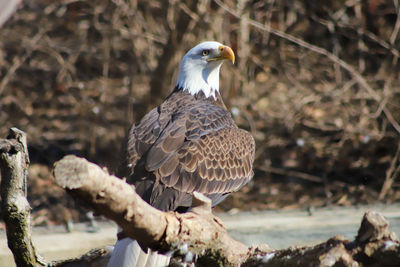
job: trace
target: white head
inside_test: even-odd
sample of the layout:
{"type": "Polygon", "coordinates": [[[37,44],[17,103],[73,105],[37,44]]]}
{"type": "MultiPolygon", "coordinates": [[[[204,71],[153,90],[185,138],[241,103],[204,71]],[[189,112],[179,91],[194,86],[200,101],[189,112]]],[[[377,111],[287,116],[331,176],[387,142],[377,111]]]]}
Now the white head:
{"type": "Polygon", "coordinates": [[[215,91],[219,91],[219,73],[223,60],[231,60],[234,64],[235,57],[231,48],[223,45],[220,42],[208,41],[199,44],[187,52],[181,61],[176,85],[184,90],[188,90],[193,95],[201,91],[204,93],[207,98],[211,96],[215,97],[215,91]]]}

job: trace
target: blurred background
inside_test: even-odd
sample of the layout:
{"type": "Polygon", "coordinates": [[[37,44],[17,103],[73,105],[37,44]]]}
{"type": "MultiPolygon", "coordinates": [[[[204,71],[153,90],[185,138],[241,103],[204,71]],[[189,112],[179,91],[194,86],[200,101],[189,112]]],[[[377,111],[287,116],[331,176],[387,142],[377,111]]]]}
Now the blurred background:
{"type": "Polygon", "coordinates": [[[51,225],[71,220],[85,220],[86,209],[53,184],[51,170],[53,163],[67,154],[77,154],[114,171],[119,161],[121,144],[129,127],[170,93],[174,86],[180,60],[187,50],[204,40],[215,40],[232,47],[236,54],[237,64],[224,64],[221,73],[221,94],[239,126],[250,131],[256,140],[255,176],[252,182],[220,204],[217,210],[234,213],[243,210],[290,209],[396,202],[400,199],[399,177],[400,169],[400,51],[400,2],[393,0],[297,1],[202,0],[198,1],[72,0],[24,0],[21,6],[0,30],[0,137],[5,138],[10,127],[18,127],[27,133],[31,165],[29,171],[29,195],[34,225],[51,225]]]}

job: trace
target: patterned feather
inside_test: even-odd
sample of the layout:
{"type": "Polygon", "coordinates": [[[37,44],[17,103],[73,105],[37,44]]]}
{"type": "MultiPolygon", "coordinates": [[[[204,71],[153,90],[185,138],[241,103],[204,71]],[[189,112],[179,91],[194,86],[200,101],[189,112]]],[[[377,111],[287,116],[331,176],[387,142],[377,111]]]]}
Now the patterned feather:
{"type": "Polygon", "coordinates": [[[217,203],[229,193],[236,191],[249,181],[253,175],[252,165],[254,158],[255,145],[253,137],[247,132],[237,127],[218,93],[216,98],[206,98],[202,92],[193,95],[177,87],[170,96],[158,107],[151,111],[137,124],[129,131],[127,153],[128,164],[132,167],[129,172],[119,173],[128,177],[128,182],[135,185],[139,194],[148,202],[157,208],[164,210],[175,210],[179,207],[191,207],[191,195],[195,190],[208,196],[213,200],[213,204],[217,203]]]}

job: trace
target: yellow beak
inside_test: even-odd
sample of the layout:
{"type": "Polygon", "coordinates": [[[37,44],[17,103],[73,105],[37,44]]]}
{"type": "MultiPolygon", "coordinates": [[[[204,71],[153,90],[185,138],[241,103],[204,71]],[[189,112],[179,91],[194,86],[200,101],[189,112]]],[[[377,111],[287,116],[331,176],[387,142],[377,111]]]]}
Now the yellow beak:
{"type": "Polygon", "coordinates": [[[231,60],[234,65],[235,60],[235,56],[233,50],[228,46],[222,45],[218,47],[219,53],[219,55],[213,58],[209,58],[208,61],[223,60],[231,60]]]}

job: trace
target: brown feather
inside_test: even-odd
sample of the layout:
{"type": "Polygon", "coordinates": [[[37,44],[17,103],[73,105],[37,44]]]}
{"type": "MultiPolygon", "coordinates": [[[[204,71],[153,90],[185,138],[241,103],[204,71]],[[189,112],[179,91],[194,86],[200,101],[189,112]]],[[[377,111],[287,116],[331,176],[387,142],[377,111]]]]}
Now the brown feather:
{"type": "Polygon", "coordinates": [[[191,206],[191,193],[198,191],[207,195],[216,203],[223,199],[229,193],[237,190],[251,179],[253,174],[251,166],[254,159],[255,144],[253,138],[248,132],[237,128],[230,114],[226,109],[218,93],[216,102],[211,98],[206,99],[202,93],[192,96],[187,91],[175,90],[161,105],[150,112],[137,124],[131,128],[128,138],[127,155],[128,163],[136,165],[128,180],[138,186],[149,178],[156,180],[151,183],[147,183],[144,192],[149,192],[148,186],[152,186],[151,192],[142,195],[149,203],[162,210],[175,210],[178,206],[191,206]]]}
{"type": "Polygon", "coordinates": [[[182,144],[184,140],[185,136],[183,135],[180,135],[176,136],[171,136],[165,139],[166,140],[162,143],[162,147],[163,151],[166,151],[167,153],[176,151],[182,144]]]}
{"type": "Polygon", "coordinates": [[[167,161],[163,163],[163,164],[159,169],[159,175],[163,177],[165,177],[171,175],[175,170],[179,163],[178,159],[174,156],[171,156],[167,161]]]}

